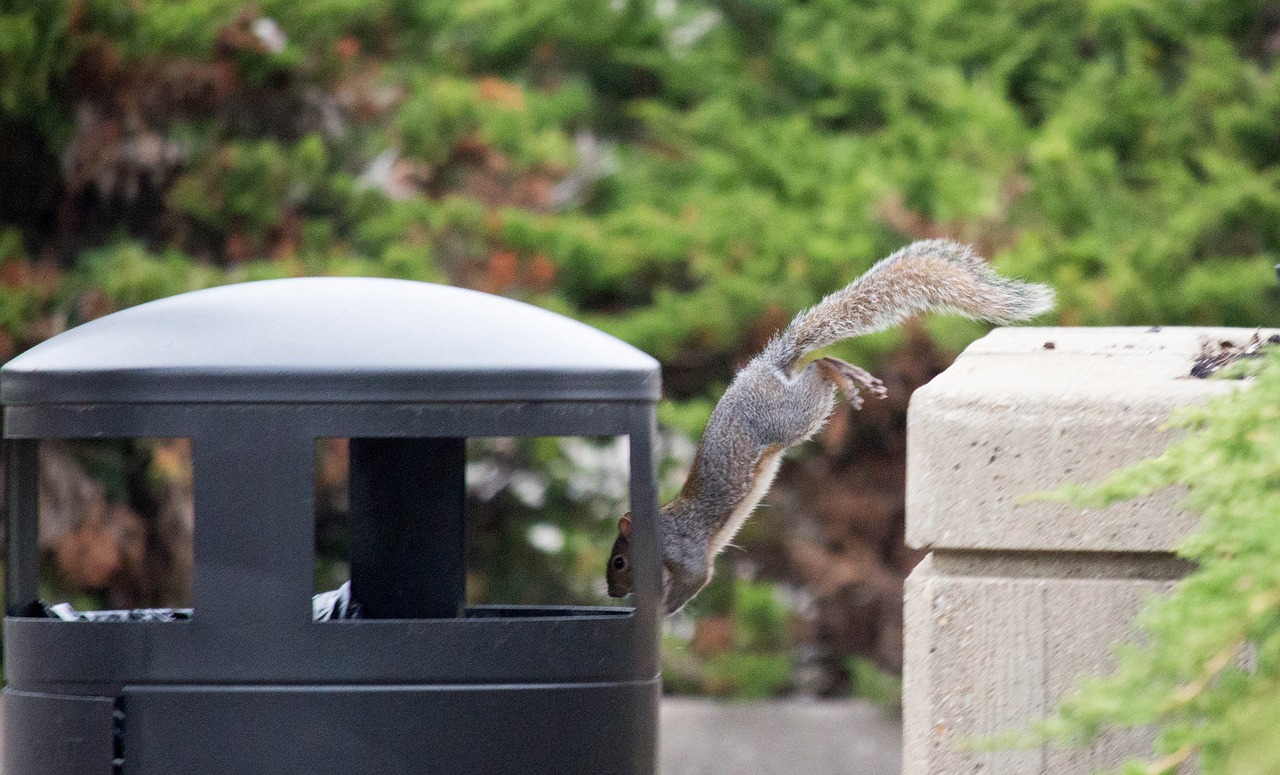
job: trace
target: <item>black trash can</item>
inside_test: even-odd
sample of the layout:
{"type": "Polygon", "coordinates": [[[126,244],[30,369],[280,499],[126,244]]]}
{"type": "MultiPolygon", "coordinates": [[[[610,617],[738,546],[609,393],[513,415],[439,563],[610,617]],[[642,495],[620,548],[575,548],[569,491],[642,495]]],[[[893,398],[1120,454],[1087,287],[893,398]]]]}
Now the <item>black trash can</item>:
{"type": "Polygon", "coordinates": [[[124,310],[52,338],[0,368],[8,509],[5,638],[4,775],[267,775],[651,773],[655,772],[661,575],[652,448],[659,384],[658,363],[636,349],[575,321],[508,299],[426,283],[367,278],[308,278],[249,283],[189,293],[124,310]],[[465,438],[483,436],[628,436],[636,593],[633,607],[468,607],[465,602],[464,546],[465,438]],[[190,618],[176,621],[64,621],[41,616],[37,601],[37,442],[42,439],[185,437],[192,439],[194,480],[194,608],[190,618]],[[351,593],[361,606],[361,619],[312,621],[315,444],[327,436],[349,438],[351,456],[351,593]]]}

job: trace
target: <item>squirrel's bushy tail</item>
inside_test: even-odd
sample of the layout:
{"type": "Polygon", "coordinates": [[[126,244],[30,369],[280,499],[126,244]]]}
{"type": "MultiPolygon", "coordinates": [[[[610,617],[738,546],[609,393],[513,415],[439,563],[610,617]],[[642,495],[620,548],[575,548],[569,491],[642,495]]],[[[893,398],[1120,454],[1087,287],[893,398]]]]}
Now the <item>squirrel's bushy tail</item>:
{"type": "Polygon", "coordinates": [[[777,367],[788,370],[805,354],[844,339],[888,328],[911,316],[928,311],[945,311],[999,323],[1027,319],[1053,308],[1054,292],[1047,286],[1007,279],[995,273],[970,247],[946,240],[928,240],[915,242],[880,261],[859,278],[801,314],[766,348],[766,357],[777,367]]]}

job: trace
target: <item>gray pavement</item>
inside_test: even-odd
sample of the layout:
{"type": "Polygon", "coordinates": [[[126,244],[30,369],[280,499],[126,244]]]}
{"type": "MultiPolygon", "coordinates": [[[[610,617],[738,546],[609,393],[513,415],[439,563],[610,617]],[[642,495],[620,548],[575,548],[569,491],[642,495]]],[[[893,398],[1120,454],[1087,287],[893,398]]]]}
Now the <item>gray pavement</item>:
{"type": "MultiPolygon", "coordinates": [[[[901,722],[897,715],[865,702],[780,702],[730,703],[697,699],[668,698],[662,703],[660,737],[661,775],[901,775],[901,722]]],[[[0,703],[0,731],[3,723],[3,707],[0,703]]]]}
{"type": "Polygon", "coordinates": [[[901,721],[898,714],[865,702],[797,701],[730,703],[698,699],[669,698],[663,701],[661,716],[660,753],[662,775],[901,775],[901,721]]]}

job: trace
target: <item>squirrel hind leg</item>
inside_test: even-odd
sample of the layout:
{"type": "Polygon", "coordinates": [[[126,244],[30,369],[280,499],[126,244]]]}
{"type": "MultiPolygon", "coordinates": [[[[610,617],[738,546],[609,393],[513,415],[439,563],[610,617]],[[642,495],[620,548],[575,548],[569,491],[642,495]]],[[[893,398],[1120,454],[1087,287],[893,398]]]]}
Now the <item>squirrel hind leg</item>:
{"type": "Polygon", "coordinates": [[[887,398],[887,390],[883,383],[864,369],[834,357],[822,357],[813,362],[812,367],[818,369],[826,379],[838,386],[854,409],[860,409],[863,404],[862,391],[881,399],[887,398]]]}

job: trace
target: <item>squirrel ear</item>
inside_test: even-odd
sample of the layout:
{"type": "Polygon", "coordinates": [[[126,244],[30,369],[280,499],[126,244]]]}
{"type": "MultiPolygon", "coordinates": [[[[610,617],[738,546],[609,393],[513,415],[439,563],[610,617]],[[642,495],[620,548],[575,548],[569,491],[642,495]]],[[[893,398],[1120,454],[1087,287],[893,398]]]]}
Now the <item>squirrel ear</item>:
{"type": "Polygon", "coordinates": [[[618,520],[618,530],[621,536],[625,538],[629,538],[631,529],[631,523],[630,512],[628,511],[618,520]]]}

